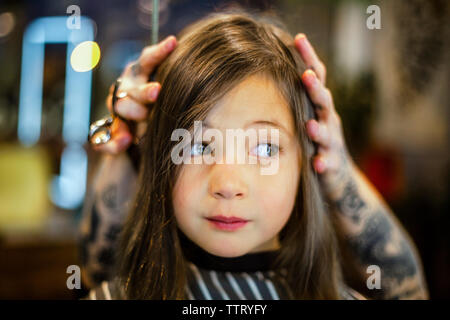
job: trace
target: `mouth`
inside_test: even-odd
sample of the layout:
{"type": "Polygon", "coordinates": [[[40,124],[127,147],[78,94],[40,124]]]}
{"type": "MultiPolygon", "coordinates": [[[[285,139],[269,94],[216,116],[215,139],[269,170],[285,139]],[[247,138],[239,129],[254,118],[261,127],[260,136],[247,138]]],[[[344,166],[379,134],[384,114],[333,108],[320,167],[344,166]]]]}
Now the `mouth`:
{"type": "Polygon", "coordinates": [[[233,231],[243,227],[251,220],[247,220],[240,218],[236,217],[214,216],[212,217],[206,218],[213,226],[221,230],[233,231]]]}

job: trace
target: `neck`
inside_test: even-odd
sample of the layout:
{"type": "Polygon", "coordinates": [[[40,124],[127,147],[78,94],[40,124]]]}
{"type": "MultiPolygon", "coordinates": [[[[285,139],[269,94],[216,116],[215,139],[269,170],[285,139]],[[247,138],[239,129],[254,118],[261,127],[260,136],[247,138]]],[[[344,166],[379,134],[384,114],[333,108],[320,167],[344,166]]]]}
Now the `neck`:
{"type": "Polygon", "coordinates": [[[247,272],[264,271],[273,270],[272,265],[279,253],[279,246],[274,250],[265,250],[262,248],[258,251],[249,253],[240,257],[228,258],[217,256],[207,252],[189,239],[178,229],[179,237],[183,253],[186,259],[201,268],[211,270],[237,272],[247,272]]]}

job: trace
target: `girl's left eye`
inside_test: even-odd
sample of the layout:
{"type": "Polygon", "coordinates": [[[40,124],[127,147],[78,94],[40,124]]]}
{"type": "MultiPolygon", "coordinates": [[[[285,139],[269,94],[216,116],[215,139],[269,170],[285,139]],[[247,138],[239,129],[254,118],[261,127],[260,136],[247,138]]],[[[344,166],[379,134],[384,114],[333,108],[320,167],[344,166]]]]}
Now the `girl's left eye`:
{"type": "Polygon", "coordinates": [[[192,146],[191,150],[191,154],[192,156],[196,156],[206,154],[211,152],[210,148],[208,144],[204,142],[200,143],[196,143],[192,146]]]}
{"type": "Polygon", "coordinates": [[[272,157],[279,153],[280,148],[278,145],[267,143],[261,143],[256,146],[254,150],[255,150],[256,155],[259,157],[272,157]]]}

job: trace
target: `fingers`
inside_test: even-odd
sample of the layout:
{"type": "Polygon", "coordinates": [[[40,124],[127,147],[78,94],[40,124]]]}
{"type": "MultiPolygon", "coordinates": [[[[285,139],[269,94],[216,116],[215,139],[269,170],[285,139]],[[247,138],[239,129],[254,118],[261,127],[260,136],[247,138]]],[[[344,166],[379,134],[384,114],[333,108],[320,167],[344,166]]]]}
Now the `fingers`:
{"type": "MultiPolygon", "coordinates": [[[[126,91],[122,93],[141,104],[146,104],[155,102],[160,92],[161,86],[158,82],[152,82],[148,83],[144,83],[140,85],[126,91]]],[[[119,92],[118,97],[121,97],[122,92],[119,92]]]]}
{"type": "MultiPolygon", "coordinates": [[[[127,66],[121,76],[122,82],[120,86],[120,90],[117,94],[120,99],[116,102],[115,110],[118,114],[127,119],[134,120],[144,120],[147,115],[148,111],[144,105],[155,102],[161,88],[160,84],[156,82],[147,83],[147,78],[157,65],[161,63],[176,46],[176,37],[170,36],[158,44],[145,48],[137,62],[127,66]]],[[[106,102],[109,111],[112,112],[112,91],[113,86],[111,86],[109,95],[106,102]]]]}
{"type": "Polygon", "coordinates": [[[140,86],[137,91],[136,96],[133,95],[134,98],[140,102],[144,104],[153,103],[155,102],[159,94],[161,87],[161,85],[157,82],[151,82],[140,86]]]}
{"type": "MultiPolygon", "coordinates": [[[[176,38],[174,36],[170,36],[157,44],[145,47],[137,61],[134,62],[127,65],[123,73],[122,72],[121,78],[126,82],[127,78],[133,79],[134,78],[138,78],[147,79],[153,71],[173,50],[177,44],[176,38]]],[[[123,83],[121,87],[128,87],[127,83],[123,83]]]]}
{"type": "Polygon", "coordinates": [[[322,174],[326,172],[333,171],[337,171],[340,163],[335,154],[330,152],[331,153],[320,153],[313,158],[313,166],[317,173],[322,174]]]}
{"type": "Polygon", "coordinates": [[[321,62],[312,46],[304,34],[298,34],[295,38],[295,45],[308,69],[302,75],[302,81],[312,101],[315,105],[315,110],[319,120],[311,119],[306,124],[306,130],[309,137],[318,144],[318,151],[312,160],[312,163],[315,171],[320,174],[328,172],[337,172],[342,165],[339,155],[343,147],[342,139],[338,138],[343,134],[340,130],[340,119],[335,110],[332,96],[330,91],[325,87],[326,75],[326,70],[325,65],[321,62]]]}
{"type": "MultiPolygon", "coordinates": [[[[152,82],[144,84],[133,90],[129,90],[128,92],[122,91],[117,94],[118,98],[115,107],[115,112],[121,116],[126,119],[132,120],[139,121],[145,120],[148,114],[148,109],[146,105],[150,103],[154,103],[157,99],[161,88],[160,84],[156,82],[152,82]]],[[[110,94],[107,99],[107,105],[110,112],[112,112],[112,97],[110,94]]]]}
{"type": "Polygon", "coordinates": [[[121,121],[120,119],[116,118],[113,123],[111,129],[111,140],[105,144],[99,145],[93,145],[94,150],[107,153],[114,154],[118,154],[126,150],[131,143],[133,138],[129,131],[129,129],[125,122],[121,121]]]}
{"type": "Polygon", "coordinates": [[[147,116],[148,112],[147,108],[143,105],[137,102],[133,99],[129,97],[125,97],[117,101],[115,108],[115,112],[119,115],[125,119],[129,120],[140,121],[144,120],[147,116]]]}
{"type": "Polygon", "coordinates": [[[317,173],[321,174],[325,172],[327,169],[326,159],[322,156],[320,155],[318,155],[314,157],[313,162],[313,166],[317,173]]]}
{"type": "MultiPolygon", "coordinates": [[[[146,119],[148,114],[147,104],[155,102],[159,94],[161,87],[160,83],[154,82],[147,83],[149,76],[153,71],[170,53],[176,46],[177,42],[175,36],[169,36],[158,44],[151,46],[145,48],[142,53],[137,62],[131,64],[126,67],[121,77],[122,81],[117,95],[118,99],[114,108],[115,113],[128,120],[141,121],[146,119]]],[[[117,118],[113,122],[111,133],[111,139],[107,144],[93,146],[95,150],[115,154],[126,150],[133,138],[126,123],[117,118]]],[[[112,85],[106,103],[110,112],[113,113],[112,99],[113,87],[112,85]]]]}
{"type": "Polygon", "coordinates": [[[326,88],[324,86],[317,77],[315,73],[311,70],[308,70],[303,73],[302,77],[302,81],[305,86],[310,97],[313,103],[318,107],[316,111],[318,112],[319,118],[326,119],[328,116],[331,110],[334,110],[334,106],[332,98],[330,91],[326,88]]]}
{"type": "MultiPolygon", "coordinates": [[[[132,120],[143,120],[148,112],[144,105],[155,102],[161,88],[160,84],[156,82],[147,83],[148,77],[157,65],[161,63],[176,46],[177,42],[175,36],[169,36],[158,44],[151,46],[145,48],[137,62],[128,65],[122,74],[121,79],[122,81],[117,96],[122,98],[117,101],[116,112],[125,118],[132,120]]],[[[106,102],[109,111],[112,112],[112,98],[113,86],[111,86],[109,95],[106,102]]]]}
{"type": "Polygon", "coordinates": [[[307,67],[314,70],[316,72],[319,79],[324,85],[326,81],[326,69],[325,65],[321,62],[316,53],[314,49],[304,34],[300,33],[295,38],[295,45],[307,67]]]}
{"type": "Polygon", "coordinates": [[[169,54],[175,48],[177,44],[177,39],[173,36],[169,36],[159,43],[145,48],[142,53],[138,61],[140,66],[140,72],[147,76],[151,74],[156,66],[160,64],[169,54]]]}
{"type": "Polygon", "coordinates": [[[330,143],[330,137],[328,129],[326,125],[318,122],[316,120],[312,119],[308,121],[307,120],[306,127],[308,136],[315,142],[326,148],[329,147],[330,143]]]}

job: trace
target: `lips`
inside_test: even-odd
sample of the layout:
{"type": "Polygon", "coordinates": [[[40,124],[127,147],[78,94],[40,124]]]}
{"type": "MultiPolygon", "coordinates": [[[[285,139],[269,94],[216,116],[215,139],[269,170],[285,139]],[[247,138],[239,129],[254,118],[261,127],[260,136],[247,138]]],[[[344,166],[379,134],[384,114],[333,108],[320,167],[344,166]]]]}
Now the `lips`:
{"type": "Polygon", "coordinates": [[[211,220],[226,223],[233,223],[242,222],[246,222],[249,221],[241,218],[235,217],[227,217],[219,215],[218,216],[214,216],[206,219],[211,220]]]}
{"type": "Polygon", "coordinates": [[[209,218],[205,218],[211,223],[211,225],[218,229],[226,231],[232,231],[236,230],[245,226],[249,221],[241,218],[235,217],[227,217],[223,216],[219,215],[221,216],[214,216],[209,218]]]}

